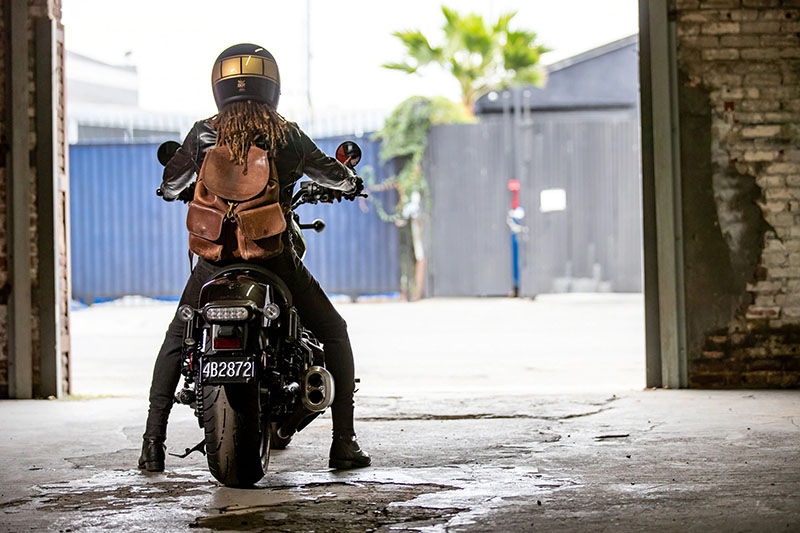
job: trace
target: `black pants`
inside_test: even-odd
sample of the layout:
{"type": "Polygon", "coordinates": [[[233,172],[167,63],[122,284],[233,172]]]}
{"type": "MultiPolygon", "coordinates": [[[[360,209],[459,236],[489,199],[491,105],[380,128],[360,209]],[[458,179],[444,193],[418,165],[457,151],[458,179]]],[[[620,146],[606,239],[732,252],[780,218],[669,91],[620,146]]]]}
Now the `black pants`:
{"type": "MultiPolygon", "coordinates": [[[[302,324],[310,329],[324,345],[326,365],[335,380],[336,392],[332,406],[333,426],[335,432],[353,431],[353,395],[355,383],[353,357],[345,322],[335,309],[318,283],[305,267],[288,248],[282,254],[261,264],[280,277],[290,290],[302,324]]],[[[185,325],[176,314],[167,331],[166,336],[156,360],[149,399],[150,403],[144,438],[165,439],[167,423],[177,385],[181,376],[181,349],[185,325]]],[[[187,303],[196,308],[201,286],[223,267],[200,258],[189,279],[180,300],[180,305],[187,303]]]]}

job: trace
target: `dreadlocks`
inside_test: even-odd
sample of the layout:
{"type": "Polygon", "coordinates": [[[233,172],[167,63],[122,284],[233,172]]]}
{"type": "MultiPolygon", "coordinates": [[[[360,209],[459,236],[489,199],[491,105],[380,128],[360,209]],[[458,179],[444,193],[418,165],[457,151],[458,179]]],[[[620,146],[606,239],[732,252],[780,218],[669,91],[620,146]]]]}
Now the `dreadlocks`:
{"type": "Polygon", "coordinates": [[[289,127],[287,122],[274,108],[267,104],[247,100],[234,102],[224,107],[217,116],[212,118],[212,126],[217,132],[217,146],[226,146],[230,149],[232,161],[239,165],[243,165],[245,174],[247,170],[247,155],[252,143],[258,139],[262,140],[266,146],[266,150],[270,157],[274,157],[277,150],[287,145],[287,134],[289,127]]]}

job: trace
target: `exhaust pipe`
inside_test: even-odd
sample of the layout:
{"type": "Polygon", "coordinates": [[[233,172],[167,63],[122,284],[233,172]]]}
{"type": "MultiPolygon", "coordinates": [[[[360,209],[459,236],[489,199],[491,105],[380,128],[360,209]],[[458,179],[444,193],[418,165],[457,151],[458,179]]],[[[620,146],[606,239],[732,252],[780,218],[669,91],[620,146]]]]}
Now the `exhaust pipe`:
{"type": "Polygon", "coordinates": [[[301,399],[304,407],[310,411],[315,412],[321,412],[328,408],[333,400],[335,391],[333,378],[329,371],[320,366],[312,366],[307,372],[303,380],[301,399]]]}
{"type": "MultiPolygon", "coordinates": [[[[303,380],[301,399],[301,405],[287,418],[282,422],[277,432],[279,437],[288,438],[305,427],[325,410],[332,403],[334,396],[334,384],[332,376],[325,368],[318,366],[312,366],[307,372],[303,380]]],[[[297,390],[293,387],[297,383],[293,383],[288,386],[292,393],[297,390]]]]}

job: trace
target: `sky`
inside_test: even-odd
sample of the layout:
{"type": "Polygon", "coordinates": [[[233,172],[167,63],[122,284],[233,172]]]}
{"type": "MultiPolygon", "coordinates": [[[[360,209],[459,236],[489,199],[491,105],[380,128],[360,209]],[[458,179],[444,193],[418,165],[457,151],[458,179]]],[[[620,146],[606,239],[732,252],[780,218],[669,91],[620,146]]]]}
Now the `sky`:
{"type": "MultiPolygon", "coordinates": [[[[438,2],[419,0],[390,1],[372,0],[134,0],[62,0],[67,49],[114,64],[134,63],[139,70],[141,108],[209,116],[216,111],[210,85],[210,70],[218,54],[233,43],[250,42],[266,47],[276,57],[283,82],[279,111],[294,121],[308,110],[309,93],[314,114],[361,111],[387,111],[411,95],[442,95],[458,100],[458,85],[445,74],[429,69],[423,77],[385,69],[380,64],[403,59],[403,47],[391,32],[419,28],[436,44],[443,18],[438,2]]],[[[491,19],[509,11],[518,12],[511,26],[536,31],[542,43],[555,50],[543,56],[543,63],[548,64],[638,32],[638,0],[452,0],[444,4],[463,12],[477,12],[491,19]]]]}

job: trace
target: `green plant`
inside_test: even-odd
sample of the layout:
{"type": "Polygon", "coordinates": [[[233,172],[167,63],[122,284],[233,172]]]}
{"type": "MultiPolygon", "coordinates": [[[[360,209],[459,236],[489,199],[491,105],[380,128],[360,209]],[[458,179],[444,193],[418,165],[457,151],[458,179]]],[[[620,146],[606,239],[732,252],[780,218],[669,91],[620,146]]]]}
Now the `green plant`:
{"type": "Polygon", "coordinates": [[[419,299],[423,295],[426,264],[423,242],[423,222],[427,209],[425,200],[428,187],[422,172],[422,162],[431,126],[442,123],[467,122],[475,120],[464,106],[442,97],[431,98],[416,96],[407,99],[397,106],[387,119],[382,129],[375,134],[375,138],[381,141],[381,158],[383,163],[391,162],[395,174],[380,184],[376,182],[374,171],[371,167],[362,168],[361,173],[371,194],[369,200],[375,207],[377,214],[385,221],[408,228],[401,233],[401,249],[405,250],[403,257],[413,255],[413,266],[402,263],[402,283],[404,292],[409,299],[419,299]],[[374,193],[392,188],[397,190],[397,204],[388,210],[374,193]]]}
{"type": "Polygon", "coordinates": [[[432,125],[444,123],[467,122],[474,120],[462,105],[441,97],[431,98],[416,96],[407,99],[397,106],[387,119],[382,129],[375,134],[375,138],[381,141],[381,158],[383,162],[393,161],[395,174],[380,184],[375,183],[373,169],[365,168],[362,174],[372,191],[396,188],[398,192],[398,204],[389,211],[377,199],[373,197],[373,203],[382,219],[399,223],[403,218],[403,208],[411,199],[414,193],[424,194],[428,189],[422,171],[422,159],[427,143],[428,133],[432,125]]]}
{"type": "Polygon", "coordinates": [[[406,57],[402,62],[385,63],[384,67],[414,74],[427,65],[435,64],[452,74],[459,84],[464,105],[471,110],[477,98],[486,91],[515,84],[541,84],[544,80],[544,73],[539,63],[540,55],[551,50],[537,42],[537,34],[532,31],[516,29],[512,30],[509,26],[516,12],[501,15],[494,24],[488,25],[481,15],[473,13],[462,15],[452,9],[442,6],[445,22],[443,26],[443,44],[432,46],[428,38],[419,30],[400,31],[393,33],[406,47],[406,57]]]}

